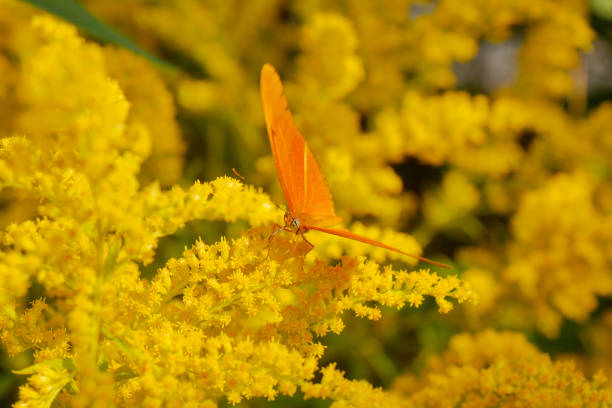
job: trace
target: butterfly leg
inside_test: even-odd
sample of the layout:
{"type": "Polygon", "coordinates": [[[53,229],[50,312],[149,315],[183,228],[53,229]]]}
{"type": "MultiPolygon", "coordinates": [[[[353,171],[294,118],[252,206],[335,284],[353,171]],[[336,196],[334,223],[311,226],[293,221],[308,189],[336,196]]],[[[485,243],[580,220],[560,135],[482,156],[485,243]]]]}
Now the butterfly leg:
{"type": "Polygon", "coordinates": [[[274,224],[275,229],[272,233],[268,238],[268,242],[266,246],[267,248],[267,256],[269,259],[271,244],[273,239],[279,232],[283,230],[288,231],[292,231],[291,229],[286,226],[281,226],[277,224],[274,224]]]}
{"type": "Polygon", "coordinates": [[[309,241],[307,239],[305,236],[305,235],[304,231],[300,230],[297,231],[297,232],[305,242],[309,245],[309,249],[304,254],[304,256],[308,254],[314,247],[314,245],[309,241]]]}
{"type": "Polygon", "coordinates": [[[274,232],[272,232],[268,238],[268,242],[266,246],[267,248],[267,256],[269,259],[271,245],[272,241],[276,234],[282,230],[284,228],[277,224],[274,224],[275,229],[274,232]]]}

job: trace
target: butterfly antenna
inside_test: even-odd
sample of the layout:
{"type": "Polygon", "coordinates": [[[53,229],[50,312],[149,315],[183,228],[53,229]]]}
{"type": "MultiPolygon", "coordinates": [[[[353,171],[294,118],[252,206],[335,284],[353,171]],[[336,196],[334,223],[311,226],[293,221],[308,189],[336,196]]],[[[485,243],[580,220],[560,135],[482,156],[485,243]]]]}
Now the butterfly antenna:
{"type": "Polygon", "coordinates": [[[232,168],[232,172],[238,177],[242,180],[245,181],[246,181],[245,177],[244,177],[234,168],[232,168]]]}

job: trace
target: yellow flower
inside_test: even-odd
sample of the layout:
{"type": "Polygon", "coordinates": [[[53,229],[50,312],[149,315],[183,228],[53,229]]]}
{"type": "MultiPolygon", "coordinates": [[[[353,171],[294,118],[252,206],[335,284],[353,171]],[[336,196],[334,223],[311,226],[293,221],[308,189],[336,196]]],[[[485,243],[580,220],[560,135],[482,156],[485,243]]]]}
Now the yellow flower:
{"type": "Polygon", "coordinates": [[[375,388],[366,381],[352,381],[345,378],[344,373],[336,368],[335,364],[331,364],[321,370],[322,374],[322,378],[320,383],[303,385],[302,389],[306,398],[313,398],[330,399],[334,401],[331,406],[335,408],[351,407],[360,408],[368,408],[366,407],[380,408],[392,406],[395,407],[400,407],[404,406],[404,401],[394,394],[385,392],[379,388],[375,388]]]}
{"type": "Polygon", "coordinates": [[[162,186],[168,186],[178,181],[182,175],[184,144],[177,124],[175,120],[175,110],[172,96],[166,89],[162,80],[147,61],[135,56],[128,51],[111,48],[104,48],[104,55],[109,75],[115,79],[131,104],[127,122],[136,124],[145,128],[151,140],[151,152],[143,166],[142,171],[147,178],[153,180],[159,180],[162,186]]]}
{"type": "MultiPolygon", "coordinates": [[[[42,15],[42,11],[16,0],[0,0],[0,245],[0,342],[11,355],[33,356],[32,366],[16,373],[29,376],[20,393],[20,406],[215,406],[223,402],[247,404],[254,398],[276,399],[282,394],[330,400],[333,407],[492,406],[610,405],[609,385],[603,372],[588,380],[568,362],[553,361],[517,333],[451,334],[491,327],[537,330],[555,341],[565,320],[573,321],[556,345],[575,345],[589,376],[598,368],[610,369],[609,316],[604,299],[610,295],[612,109],[605,102],[583,114],[585,94],[581,55],[594,41],[586,0],[442,1],[418,4],[410,0],[201,2],[193,0],[166,2],[85,0],[85,6],[141,44],[181,68],[180,73],[166,74],[123,50],[101,46],[80,37],[75,28],[42,15]],[[257,78],[263,62],[273,62],[282,75],[295,120],[323,168],[339,213],[350,230],[418,255],[424,250],[456,253],[457,277],[377,264],[387,260],[412,262],[409,258],[368,245],[312,231],[313,250],[297,235],[283,231],[269,238],[282,218],[282,198],[266,139],[257,78]],[[331,364],[321,368],[330,334],[341,333],[359,317],[377,321],[372,335],[394,342],[371,355],[382,385],[388,385],[399,366],[410,362],[395,354],[383,355],[405,340],[395,332],[442,340],[452,336],[448,352],[413,362],[425,364],[413,375],[404,375],[390,391],[372,387],[348,361],[346,375],[331,364]],[[487,41],[518,50],[508,63],[516,66],[515,75],[485,95],[465,82],[456,90],[455,68],[498,45],[479,46],[487,41]],[[260,190],[223,175],[235,166],[251,185],[270,185],[274,202],[260,190]],[[388,321],[386,309],[407,306],[424,308],[388,321]],[[431,305],[443,314],[466,300],[469,304],[437,320],[431,305]]],[[[351,343],[338,336],[340,348],[351,343]]]]}
{"type": "Polygon", "coordinates": [[[314,15],[311,20],[303,29],[301,43],[302,53],[299,58],[298,63],[300,67],[302,87],[302,91],[311,92],[310,88],[314,77],[317,81],[313,84],[321,88],[315,92],[320,96],[322,95],[332,100],[340,99],[355,88],[364,76],[364,72],[360,58],[356,55],[357,41],[354,31],[349,20],[338,14],[326,14],[320,13],[314,15]]]}
{"type": "MultiPolygon", "coordinates": [[[[183,406],[199,400],[211,405],[224,396],[231,404],[257,397],[275,398],[278,393],[293,395],[298,388],[310,384],[325,348],[315,338],[344,329],[342,314],[346,310],[371,319],[380,318],[379,306],[419,306],[426,295],[434,298],[443,313],[453,308],[452,298],[460,302],[475,299],[470,287],[454,277],[443,278],[428,272],[396,271],[362,259],[344,258],[341,265],[331,266],[319,260],[308,266],[303,261],[308,247],[297,235],[281,232],[271,242],[272,222],[283,218],[266,195],[229,177],[163,190],[157,181],[141,188],[137,175],[150,153],[151,132],[146,127],[147,106],[126,77],[123,84],[142,107],[130,106],[119,84],[108,77],[102,48],[83,41],[72,27],[49,18],[34,19],[35,38],[30,55],[23,55],[20,125],[27,136],[8,137],[0,140],[0,185],[28,192],[39,199],[39,218],[9,225],[1,236],[6,250],[0,254],[0,275],[12,283],[1,291],[0,337],[11,353],[33,348],[37,363],[22,373],[32,375],[27,386],[22,387],[20,404],[50,403],[57,398],[70,406],[155,405],[183,406]],[[173,233],[193,219],[233,221],[244,220],[256,227],[234,241],[221,240],[209,246],[199,241],[178,259],[171,259],[150,282],[139,276],[138,265],[151,263],[159,238],[173,233]],[[32,281],[39,283],[48,298],[26,305],[26,295],[32,281]],[[70,99],[62,98],[59,89],[69,93],[70,99]]],[[[167,105],[159,108],[172,129],[172,109],[167,105]]],[[[136,64],[129,69],[143,69],[128,58],[116,64],[136,64]]],[[[150,88],[165,96],[162,86],[158,83],[150,88]]],[[[417,253],[419,249],[415,242],[408,240],[417,253]]]]}
{"type": "Polygon", "coordinates": [[[134,392],[140,390],[162,402],[173,403],[212,399],[224,394],[233,403],[258,396],[273,399],[277,393],[292,394],[300,387],[308,389],[324,347],[314,340],[331,331],[338,333],[343,329],[342,314],[351,309],[356,315],[376,319],[381,313],[371,302],[387,306],[400,307],[407,303],[418,307],[426,295],[433,296],[444,313],[452,307],[451,298],[462,301],[475,299],[468,286],[453,278],[441,278],[425,271],[413,272],[382,270],[376,264],[345,258],[342,264],[334,267],[318,262],[311,266],[304,266],[303,250],[294,237],[281,234],[274,239],[268,258],[266,247],[271,228],[253,229],[232,243],[223,240],[209,246],[199,241],[180,258],[170,260],[149,284],[143,283],[133,274],[129,280],[122,278],[120,296],[108,298],[104,311],[103,332],[107,339],[104,348],[108,364],[117,373],[131,373],[128,382],[119,384],[118,396],[123,403],[138,404],[143,395],[134,392]],[[171,380],[174,387],[161,387],[171,380]]]}
{"type": "Polygon", "coordinates": [[[489,330],[472,335],[462,334],[452,338],[448,349],[443,355],[430,357],[424,370],[426,374],[420,380],[411,375],[406,375],[397,380],[393,390],[405,398],[407,407],[472,407],[493,407],[508,404],[512,406],[547,407],[555,406],[562,407],[584,406],[603,407],[612,405],[612,394],[607,386],[607,380],[602,373],[589,381],[568,361],[553,362],[548,355],[538,351],[533,345],[529,344],[523,335],[510,332],[496,332],[489,330]]]}
{"type": "Polygon", "coordinates": [[[470,228],[468,214],[472,213],[479,203],[480,199],[480,193],[468,179],[465,175],[455,171],[446,173],[440,191],[435,194],[427,194],[424,199],[423,208],[428,224],[432,224],[436,228],[453,226],[467,230],[470,228]]]}
{"type": "Polygon", "coordinates": [[[610,262],[608,248],[612,239],[609,215],[599,213],[593,204],[593,181],[581,173],[557,175],[541,188],[524,195],[518,211],[513,220],[513,234],[515,240],[509,247],[510,264],[504,269],[504,280],[517,284],[520,295],[532,306],[533,318],[541,329],[550,336],[554,336],[558,331],[562,315],[583,322],[598,305],[597,297],[612,294],[612,280],[606,266],[610,262]]]}

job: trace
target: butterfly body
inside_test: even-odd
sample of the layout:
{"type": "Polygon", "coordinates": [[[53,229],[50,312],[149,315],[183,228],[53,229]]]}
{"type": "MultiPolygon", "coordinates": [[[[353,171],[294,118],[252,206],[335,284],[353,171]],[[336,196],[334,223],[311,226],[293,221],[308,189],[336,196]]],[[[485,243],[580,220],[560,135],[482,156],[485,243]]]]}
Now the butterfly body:
{"type": "Polygon", "coordinates": [[[289,208],[284,217],[285,226],[276,231],[283,229],[294,232],[299,235],[309,244],[304,235],[307,231],[314,230],[362,242],[406,255],[422,261],[449,268],[449,266],[409,253],[341,228],[331,228],[343,221],[335,213],[331,194],[318,164],[304,138],[295,125],[284,94],[281,81],[275,69],[266,63],[261,70],[261,93],[266,125],[279,181],[289,208]]]}

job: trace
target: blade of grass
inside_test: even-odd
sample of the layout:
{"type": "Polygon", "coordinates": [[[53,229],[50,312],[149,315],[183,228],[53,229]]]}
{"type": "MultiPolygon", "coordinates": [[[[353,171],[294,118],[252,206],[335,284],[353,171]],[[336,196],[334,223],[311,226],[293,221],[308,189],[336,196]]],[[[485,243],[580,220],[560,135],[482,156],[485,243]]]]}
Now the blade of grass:
{"type": "Polygon", "coordinates": [[[71,23],[80,28],[99,41],[111,43],[125,48],[167,69],[175,70],[176,67],[141,48],[131,40],[110,26],[101,21],[86,10],[81,4],[74,0],[21,0],[46,11],[71,23]]]}

